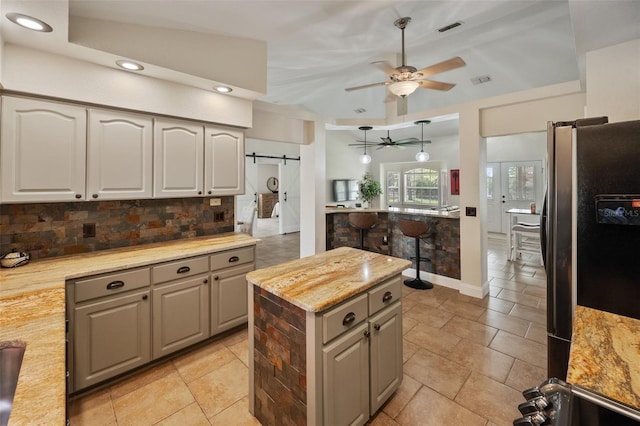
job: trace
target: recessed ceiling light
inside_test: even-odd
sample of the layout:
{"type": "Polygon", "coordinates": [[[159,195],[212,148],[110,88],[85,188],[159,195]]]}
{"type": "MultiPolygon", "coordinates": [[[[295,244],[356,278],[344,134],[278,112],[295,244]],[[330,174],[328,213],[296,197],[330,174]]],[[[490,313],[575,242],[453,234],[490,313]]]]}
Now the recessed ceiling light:
{"type": "Polygon", "coordinates": [[[231,88],[227,86],[217,86],[213,89],[219,93],[228,93],[232,92],[232,88],[231,88]]]}
{"type": "Polygon", "coordinates": [[[131,61],[125,60],[119,60],[115,62],[118,66],[124,69],[132,71],[140,71],[144,69],[145,68],[141,65],[137,63],[131,61]]]}
{"type": "Polygon", "coordinates": [[[9,20],[16,24],[28,29],[41,32],[50,32],[53,30],[51,26],[44,22],[36,18],[18,13],[9,13],[5,15],[9,20]]]}

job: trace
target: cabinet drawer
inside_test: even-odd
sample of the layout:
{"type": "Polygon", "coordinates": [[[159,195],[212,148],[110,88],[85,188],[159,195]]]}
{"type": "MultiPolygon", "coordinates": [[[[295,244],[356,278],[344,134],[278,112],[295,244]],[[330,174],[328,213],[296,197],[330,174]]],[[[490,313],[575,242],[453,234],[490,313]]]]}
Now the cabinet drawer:
{"type": "Polygon", "coordinates": [[[201,257],[192,258],[168,263],[152,267],[152,279],[154,284],[156,284],[208,272],[208,260],[206,256],[201,257]]]}
{"type": "Polygon", "coordinates": [[[369,298],[369,315],[372,315],[385,307],[390,305],[396,301],[400,300],[402,295],[402,287],[401,278],[400,276],[394,277],[376,287],[368,292],[369,298]]]}
{"type": "Polygon", "coordinates": [[[75,303],[96,298],[125,292],[131,290],[148,286],[150,285],[149,267],[141,269],[106,275],[93,278],[76,281],[74,285],[75,303]]]}
{"type": "Polygon", "coordinates": [[[323,343],[326,343],[359,323],[367,318],[367,294],[363,294],[327,312],[322,315],[323,329],[323,343]]]}
{"type": "Polygon", "coordinates": [[[210,256],[211,269],[212,271],[254,261],[254,247],[247,247],[238,249],[230,250],[214,254],[210,256]]]}

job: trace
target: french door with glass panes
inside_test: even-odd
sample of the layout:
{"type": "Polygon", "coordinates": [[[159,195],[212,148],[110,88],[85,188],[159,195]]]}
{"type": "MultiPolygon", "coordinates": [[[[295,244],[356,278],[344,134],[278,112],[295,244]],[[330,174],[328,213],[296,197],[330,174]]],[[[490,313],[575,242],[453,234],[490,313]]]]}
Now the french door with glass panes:
{"type": "MultiPolygon", "coordinates": [[[[500,175],[501,185],[500,189],[501,193],[500,199],[502,207],[502,232],[506,234],[509,223],[506,211],[513,208],[524,209],[529,209],[532,202],[539,206],[542,198],[542,170],[541,161],[522,161],[520,162],[502,162],[500,175]]],[[[539,216],[531,216],[530,222],[535,222],[539,221],[539,216]]]]}

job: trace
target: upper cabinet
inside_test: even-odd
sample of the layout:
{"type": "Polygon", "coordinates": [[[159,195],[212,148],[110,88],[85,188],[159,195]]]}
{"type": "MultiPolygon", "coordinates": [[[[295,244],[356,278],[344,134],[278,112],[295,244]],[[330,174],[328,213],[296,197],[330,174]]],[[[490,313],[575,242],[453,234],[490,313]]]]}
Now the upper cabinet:
{"type": "Polygon", "coordinates": [[[62,201],[71,201],[85,198],[86,115],[86,108],[50,102],[19,98],[3,97],[1,143],[0,157],[1,157],[2,200],[7,202],[62,201]]]}
{"type": "Polygon", "coordinates": [[[244,193],[244,135],[242,131],[184,120],[157,118],[148,115],[103,109],[87,109],[83,107],[54,102],[4,96],[2,100],[1,163],[1,187],[0,200],[4,202],[47,202],[160,198],[237,195],[244,193]]]}
{"type": "Polygon", "coordinates": [[[235,130],[207,126],[205,138],[205,189],[208,195],[235,195],[244,193],[244,185],[245,179],[244,166],[245,162],[244,157],[244,136],[243,132],[235,130]]]}
{"type": "Polygon", "coordinates": [[[154,163],[154,197],[162,198],[199,196],[203,194],[203,157],[204,131],[203,126],[187,122],[162,119],[156,119],[154,125],[154,144],[155,148],[154,163]]]}
{"type": "Polygon", "coordinates": [[[91,109],[89,113],[89,128],[87,165],[87,198],[100,200],[107,199],[131,199],[152,198],[152,174],[153,134],[152,119],[148,116],[91,109]]]}
{"type": "Polygon", "coordinates": [[[155,119],[154,134],[155,156],[154,197],[217,196],[242,194],[244,190],[244,133],[240,131],[220,127],[204,126],[175,120],[155,119]]]}

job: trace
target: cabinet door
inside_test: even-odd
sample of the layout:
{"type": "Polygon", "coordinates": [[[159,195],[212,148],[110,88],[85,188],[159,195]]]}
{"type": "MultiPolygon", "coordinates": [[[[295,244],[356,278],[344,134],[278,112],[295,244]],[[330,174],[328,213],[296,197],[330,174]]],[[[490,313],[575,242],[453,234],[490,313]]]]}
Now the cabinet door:
{"type": "Polygon", "coordinates": [[[150,310],[149,291],[145,290],[124,296],[118,296],[83,306],[74,308],[75,320],[74,324],[75,368],[75,391],[97,383],[150,361],[150,310]]]}
{"type": "Polygon", "coordinates": [[[247,322],[248,318],[248,300],[246,274],[254,270],[255,266],[253,264],[235,268],[233,268],[218,272],[212,272],[211,289],[211,319],[212,335],[216,334],[247,322]]]}
{"type": "Polygon", "coordinates": [[[153,359],[157,358],[205,339],[209,337],[209,293],[208,276],[205,275],[153,288],[153,359]]]}
{"type": "Polygon", "coordinates": [[[168,198],[173,197],[189,197],[202,195],[203,181],[203,146],[204,142],[203,133],[203,126],[184,122],[160,119],[156,119],[154,123],[154,197],[168,198]]]}
{"type": "Polygon", "coordinates": [[[87,173],[88,177],[87,188],[88,197],[95,199],[129,199],[152,198],[152,155],[153,151],[152,118],[139,115],[97,110],[89,110],[88,159],[87,173]]]}
{"type": "Polygon", "coordinates": [[[368,330],[368,323],[365,322],[323,349],[323,407],[324,425],[364,425],[369,418],[369,340],[364,333],[368,330]]]}
{"type": "Polygon", "coordinates": [[[242,131],[206,126],[205,149],[205,189],[208,195],[236,195],[244,193],[244,184],[245,180],[244,169],[244,135],[242,131]]]}
{"type": "Polygon", "coordinates": [[[19,98],[3,97],[1,158],[2,182],[2,200],[6,202],[51,201],[71,201],[85,198],[86,111],[84,108],[49,102],[19,98]]]}
{"type": "Polygon", "coordinates": [[[399,301],[369,319],[371,332],[370,353],[371,394],[370,415],[374,414],[400,385],[403,377],[402,368],[403,357],[402,352],[402,311],[399,301]]]}

